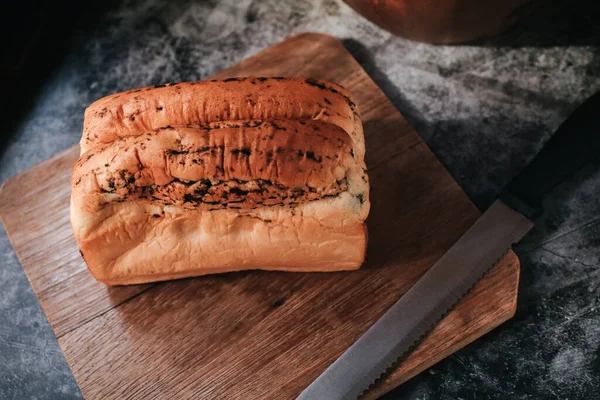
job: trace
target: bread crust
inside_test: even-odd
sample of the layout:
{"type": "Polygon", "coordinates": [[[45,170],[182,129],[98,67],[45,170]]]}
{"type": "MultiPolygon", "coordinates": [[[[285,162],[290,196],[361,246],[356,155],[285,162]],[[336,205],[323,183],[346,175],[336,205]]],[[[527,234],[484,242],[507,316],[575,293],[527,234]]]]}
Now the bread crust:
{"type": "MultiPolygon", "coordinates": [[[[109,285],[133,284],[214,273],[253,269],[293,271],[334,271],[358,269],[365,258],[366,238],[364,222],[357,214],[347,210],[360,208],[357,199],[346,192],[337,197],[302,204],[293,208],[282,206],[268,207],[237,213],[227,209],[211,211],[199,210],[186,210],[173,206],[159,207],[149,203],[131,202],[115,203],[96,212],[98,216],[92,217],[91,209],[72,207],[72,217],[76,222],[74,227],[83,257],[95,278],[109,285]],[[88,218],[93,220],[86,224],[88,218]]],[[[86,204],[93,204],[95,196],[84,196],[86,204]]]]}
{"type": "Polygon", "coordinates": [[[234,204],[240,207],[277,204],[283,202],[289,204],[336,195],[348,188],[348,171],[364,176],[347,134],[338,126],[320,121],[283,120],[255,121],[218,129],[210,129],[179,127],[167,127],[143,135],[124,137],[86,152],[75,165],[72,176],[72,185],[76,191],[82,188],[88,192],[95,190],[104,193],[107,201],[116,201],[150,199],[166,203],[213,209],[218,205],[234,204]],[[260,186],[249,193],[246,181],[260,186]]]}
{"type": "Polygon", "coordinates": [[[314,81],[324,89],[299,79],[248,78],[205,83],[183,84],[124,92],[97,101],[87,109],[82,140],[82,155],[74,167],[72,177],[71,219],[75,237],[89,269],[97,279],[109,285],[123,285],[250,269],[297,271],[332,271],[358,269],[365,258],[367,235],[364,222],[369,212],[369,188],[363,155],[357,150],[364,142],[358,109],[345,89],[333,84],[314,81]],[[209,95],[220,96],[235,83],[240,96],[232,98],[229,108],[209,95]],[[239,99],[249,95],[256,103],[250,104],[253,114],[243,114],[239,99]],[[203,113],[194,113],[188,101],[191,97],[206,99],[192,104],[204,104],[203,113]],[[147,110],[159,103],[170,114],[167,119],[147,110]],[[132,111],[136,118],[114,118],[132,111]],[[251,87],[271,83],[257,92],[251,87]],[[295,97],[293,90],[304,90],[295,97]],[[211,116],[202,120],[198,115],[211,116]]]}
{"type": "Polygon", "coordinates": [[[98,144],[106,143],[123,136],[137,135],[167,126],[205,125],[211,122],[282,118],[291,119],[318,119],[338,125],[350,135],[359,159],[364,159],[364,137],[358,109],[352,96],[346,89],[334,83],[304,78],[267,78],[257,77],[180,83],[141,88],[111,95],[95,101],[85,111],[84,128],[80,145],[82,154],[98,144]]]}

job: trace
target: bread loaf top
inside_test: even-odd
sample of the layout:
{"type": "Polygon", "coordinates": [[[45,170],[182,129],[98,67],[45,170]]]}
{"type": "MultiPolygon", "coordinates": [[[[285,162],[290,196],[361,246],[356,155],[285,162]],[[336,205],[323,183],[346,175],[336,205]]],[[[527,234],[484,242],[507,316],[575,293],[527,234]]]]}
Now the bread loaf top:
{"type": "Polygon", "coordinates": [[[89,106],[85,112],[84,130],[80,144],[82,154],[98,145],[110,142],[120,137],[140,135],[167,126],[205,126],[211,123],[223,121],[246,121],[256,119],[314,119],[326,121],[342,128],[350,136],[357,159],[363,162],[365,149],[363,133],[358,109],[350,93],[341,86],[328,82],[302,78],[259,78],[233,78],[218,80],[169,84],[126,91],[101,98],[89,106]]]}

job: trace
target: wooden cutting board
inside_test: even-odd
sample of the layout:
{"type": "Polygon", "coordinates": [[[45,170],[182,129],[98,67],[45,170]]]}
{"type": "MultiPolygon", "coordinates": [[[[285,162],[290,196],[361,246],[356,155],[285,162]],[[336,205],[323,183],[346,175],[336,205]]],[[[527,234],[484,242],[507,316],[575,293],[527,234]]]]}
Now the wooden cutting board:
{"type": "MultiPolygon", "coordinates": [[[[0,215],[17,254],[48,319],[84,396],[89,399],[209,398],[214,399],[292,399],[345,350],[431,266],[478,217],[479,212],[399,112],[336,38],[321,34],[308,33],[292,37],[216,75],[220,78],[235,76],[305,76],[334,81],[348,88],[355,96],[362,113],[367,145],[367,162],[372,184],[372,208],[368,223],[370,240],[366,265],[359,271],[334,273],[240,272],[140,286],[108,288],[92,279],[80,255],[69,224],[70,172],[78,156],[77,146],[5,182],[0,195],[0,215]]],[[[398,366],[367,397],[372,399],[395,387],[509,319],[515,312],[519,267],[517,257],[510,251],[398,366]]]]}

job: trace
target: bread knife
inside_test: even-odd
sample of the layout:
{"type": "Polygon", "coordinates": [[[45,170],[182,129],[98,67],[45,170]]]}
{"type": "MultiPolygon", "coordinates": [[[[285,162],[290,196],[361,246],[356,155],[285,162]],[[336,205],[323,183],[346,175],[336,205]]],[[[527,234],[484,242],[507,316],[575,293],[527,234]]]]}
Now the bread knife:
{"type": "Polygon", "coordinates": [[[298,400],[339,400],[356,399],[412,348],[492,267],[500,258],[534,226],[533,221],[541,215],[543,198],[557,185],[565,180],[600,151],[600,91],[580,105],[559,128],[532,161],[510,182],[491,206],[462,236],[393,306],[311,384],[299,395],[298,400]]]}

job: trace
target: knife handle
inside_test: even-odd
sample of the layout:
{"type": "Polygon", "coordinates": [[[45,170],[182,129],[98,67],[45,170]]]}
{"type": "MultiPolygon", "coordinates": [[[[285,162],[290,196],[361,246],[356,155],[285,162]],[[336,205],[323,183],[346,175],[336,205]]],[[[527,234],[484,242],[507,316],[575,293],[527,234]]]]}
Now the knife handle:
{"type": "Polygon", "coordinates": [[[536,218],[542,213],[542,200],[553,188],[568,178],[594,156],[598,155],[600,151],[600,91],[589,98],[573,112],[551,137],[538,154],[534,158],[504,189],[499,197],[510,206],[516,209],[531,220],[536,218]]]}

